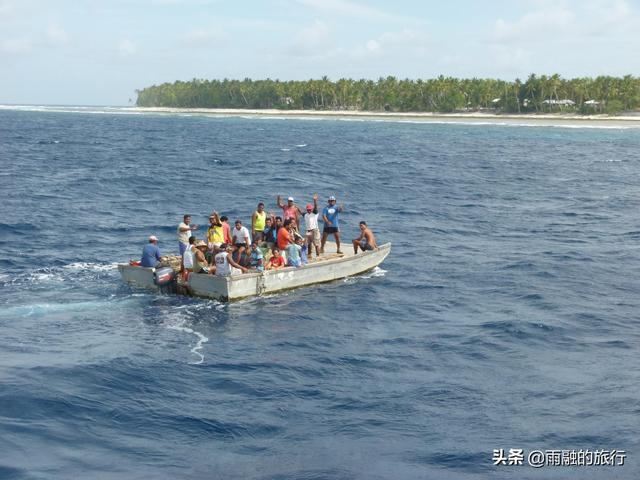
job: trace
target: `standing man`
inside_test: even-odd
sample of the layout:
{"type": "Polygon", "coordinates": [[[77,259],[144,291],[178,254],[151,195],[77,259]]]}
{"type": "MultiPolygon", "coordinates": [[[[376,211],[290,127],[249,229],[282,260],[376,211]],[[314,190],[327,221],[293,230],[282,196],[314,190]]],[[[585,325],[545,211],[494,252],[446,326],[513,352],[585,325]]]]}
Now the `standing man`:
{"type": "Polygon", "coordinates": [[[267,214],[264,209],[264,203],[260,202],[257,206],[257,210],[253,213],[252,217],[251,228],[251,232],[253,241],[259,243],[262,241],[262,237],[266,222],[267,214]]]}
{"type": "Polygon", "coordinates": [[[337,247],[337,253],[341,255],[340,244],[339,221],[339,215],[343,210],[343,206],[337,206],[335,196],[330,196],[328,200],[328,205],[323,210],[323,219],[324,225],[321,246],[320,252],[324,254],[324,248],[329,234],[334,234],[337,247]]]}
{"type": "Polygon", "coordinates": [[[313,195],[313,205],[309,204],[306,205],[306,213],[304,213],[305,229],[305,234],[307,246],[307,253],[310,259],[312,256],[312,245],[315,246],[316,256],[320,256],[320,235],[318,221],[318,215],[319,217],[317,202],[318,196],[317,193],[313,195]]]}
{"type": "Polygon", "coordinates": [[[161,259],[161,254],[157,244],[158,244],[158,239],[155,235],[151,235],[148,240],[149,243],[144,246],[143,249],[140,266],[150,268],[156,267],[161,259]]]}
{"type": "Polygon", "coordinates": [[[231,231],[231,227],[229,225],[228,221],[228,217],[224,215],[220,217],[220,220],[222,224],[224,236],[224,242],[228,244],[232,243],[231,231]]]}
{"type": "Polygon", "coordinates": [[[290,196],[288,197],[286,205],[282,203],[280,194],[277,197],[277,204],[283,211],[283,220],[292,219],[295,223],[296,229],[299,230],[299,220],[300,216],[303,212],[294,202],[294,198],[290,196]]]}
{"type": "Polygon", "coordinates": [[[183,256],[185,251],[189,244],[189,239],[192,235],[192,231],[197,230],[198,226],[196,225],[191,225],[191,217],[188,213],[183,216],[183,222],[179,225],[177,229],[179,250],[180,256],[183,256]]]}
{"type": "Polygon", "coordinates": [[[365,221],[359,222],[360,234],[357,238],[352,241],[354,249],[354,254],[357,254],[358,250],[359,246],[363,252],[370,250],[373,250],[378,248],[373,232],[369,229],[365,221]]]}

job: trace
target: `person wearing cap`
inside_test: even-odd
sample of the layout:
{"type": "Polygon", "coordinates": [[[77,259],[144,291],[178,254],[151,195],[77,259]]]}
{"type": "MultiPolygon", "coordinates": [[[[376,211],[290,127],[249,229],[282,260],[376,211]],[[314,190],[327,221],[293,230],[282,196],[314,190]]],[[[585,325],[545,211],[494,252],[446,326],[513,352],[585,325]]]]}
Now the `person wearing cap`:
{"type": "Polygon", "coordinates": [[[195,242],[194,246],[193,255],[193,273],[209,273],[209,266],[206,260],[205,253],[208,247],[207,243],[202,240],[195,242]]]}
{"type": "Polygon", "coordinates": [[[158,238],[152,234],[148,239],[148,243],[143,248],[140,266],[150,268],[156,267],[161,259],[161,254],[160,250],[158,246],[158,238]]]}
{"type": "Polygon", "coordinates": [[[187,248],[189,244],[188,240],[191,235],[192,237],[192,232],[198,229],[198,225],[191,225],[191,217],[188,213],[183,216],[183,222],[179,224],[177,229],[179,249],[180,256],[182,256],[187,248]]]}
{"type": "Polygon", "coordinates": [[[239,262],[243,252],[250,248],[251,242],[248,229],[242,225],[240,218],[235,221],[235,227],[232,231],[232,243],[236,249],[235,260],[239,262]]]}
{"type": "Polygon", "coordinates": [[[377,245],[374,234],[368,227],[365,221],[361,221],[359,224],[360,232],[360,236],[352,241],[354,249],[354,254],[357,254],[359,246],[362,252],[377,249],[377,245]]]}
{"type": "Polygon", "coordinates": [[[341,255],[340,246],[339,215],[343,210],[343,206],[336,206],[336,199],[333,195],[328,198],[328,205],[323,210],[323,219],[324,225],[320,252],[324,254],[324,249],[327,239],[330,234],[334,235],[337,248],[337,253],[341,255]]]}
{"type": "Polygon", "coordinates": [[[300,217],[303,212],[294,202],[294,198],[290,196],[288,197],[286,205],[282,203],[280,194],[277,197],[277,204],[283,211],[283,220],[291,219],[294,221],[296,229],[299,230],[299,221],[300,217]]]}
{"type": "Polygon", "coordinates": [[[318,196],[317,193],[313,195],[313,204],[306,204],[306,212],[303,214],[305,223],[305,234],[307,246],[307,254],[309,258],[312,258],[312,245],[315,246],[316,256],[320,256],[320,235],[318,221],[318,215],[319,217],[317,202],[318,196]]]}
{"type": "Polygon", "coordinates": [[[215,255],[214,259],[216,272],[216,275],[226,276],[239,274],[242,273],[246,273],[248,269],[240,265],[233,260],[231,253],[233,247],[225,243],[221,245],[219,253],[215,255]]]}

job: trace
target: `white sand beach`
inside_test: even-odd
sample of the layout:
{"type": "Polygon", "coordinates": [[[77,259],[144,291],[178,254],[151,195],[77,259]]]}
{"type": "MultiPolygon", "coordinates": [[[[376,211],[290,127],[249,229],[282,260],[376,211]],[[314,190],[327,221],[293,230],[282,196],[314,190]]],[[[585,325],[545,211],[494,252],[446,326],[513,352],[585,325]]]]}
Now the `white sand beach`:
{"type": "Polygon", "coordinates": [[[295,118],[339,118],[349,119],[401,121],[433,123],[463,123],[500,124],[554,126],[559,125],[572,126],[594,126],[614,128],[622,128],[627,127],[640,128],[640,115],[622,115],[618,116],[600,115],[583,115],[559,113],[555,114],[498,114],[489,112],[447,113],[415,112],[331,111],[298,110],[256,109],[224,109],[143,107],[124,107],[123,110],[129,110],[143,113],[194,114],[232,116],[255,116],[295,118]]]}

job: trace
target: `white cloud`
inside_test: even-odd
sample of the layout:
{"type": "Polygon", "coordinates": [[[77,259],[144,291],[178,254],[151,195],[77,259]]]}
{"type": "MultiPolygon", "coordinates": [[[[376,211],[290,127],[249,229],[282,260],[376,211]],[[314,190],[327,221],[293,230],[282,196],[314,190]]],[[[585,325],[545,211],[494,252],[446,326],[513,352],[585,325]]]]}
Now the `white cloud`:
{"type": "Polygon", "coordinates": [[[328,26],[324,22],[316,20],[313,24],[301,30],[297,37],[298,42],[302,43],[309,46],[318,46],[324,44],[329,39],[330,31],[328,26]]]}
{"type": "Polygon", "coordinates": [[[495,40],[499,42],[507,42],[527,40],[534,42],[538,41],[541,35],[560,34],[575,30],[575,14],[570,10],[561,6],[557,6],[556,8],[528,13],[516,21],[509,22],[499,18],[495,23],[493,34],[495,40]]]}
{"type": "Polygon", "coordinates": [[[184,35],[184,40],[187,45],[194,46],[209,46],[213,44],[218,43],[226,37],[226,33],[222,30],[217,28],[196,28],[191,30],[184,35]]]}
{"type": "Polygon", "coordinates": [[[325,57],[333,55],[335,52],[332,44],[331,31],[327,24],[317,19],[314,23],[299,30],[295,36],[292,43],[287,49],[287,54],[298,56],[311,57],[325,57]]]}
{"type": "Polygon", "coordinates": [[[63,44],[68,43],[69,37],[66,31],[57,24],[50,24],[45,31],[45,36],[51,43],[56,44],[63,44]]]}
{"type": "Polygon", "coordinates": [[[120,55],[125,56],[129,56],[133,55],[137,52],[137,48],[135,44],[131,40],[127,39],[122,39],[118,44],[117,49],[120,55]]]}
{"type": "Polygon", "coordinates": [[[31,40],[27,38],[15,38],[11,39],[0,41],[0,52],[8,54],[20,54],[27,53],[31,51],[33,47],[31,40]]]}
{"type": "Polygon", "coordinates": [[[9,0],[0,0],[0,17],[5,17],[12,13],[15,9],[14,2],[13,2],[9,0]]]}
{"type": "Polygon", "coordinates": [[[385,32],[377,38],[368,40],[363,46],[357,46],[352,50],[351,54],[356,57],[361,58],[372,55],[391,54],[399,54],[403,56],[410,55],[415,58],[416,55],[426,51],[429,41],[428,36],[423,32],[406,28],[399,31],[385,32]]]}
{"type": "Polygon", "coordinates": [[[292,0],[297,4],[302,5],[321,13],[330,15],[333,20],[336,16],[353,18],[359,21],[380,22],[408,22],[413,24],[422,22],[419,18],[391,13],[387,11],[364,4],[349,0],[292,0]]]}
{"type": "Polygon", "coordinates": [[[604,37],[613,38],[627,32],[636,32],[640,24],[640,15],[627,0],[593,0],[554,2],[546,0],[533,1],[534,8],[519,18],[514,20],[497,19],[490,34],[493,41],[500,44],[518,43],[522,44],[537,45],[552,40],[557,43],[562,42],[577,44],[585,44],[588,37],[604,37]]]}
{"type": "Polygon", "coordinates": [[[380,49],[380,45],[378,41],[374,40],[369,40],[366,44],[365,46],[368,51],[374,52],[379,50],[380,49]]]}
{"type": "Polygon", "coordinates": [[[322,12],[360,18],[361,19],[370,19],[381,20],[390,18],[390,15],[378,9],[354,2],[346,0],[297,0],[298,3],[322,12]]]}
{"type": "Polygon", "coordinates": [[[594,19],[594,24],[605,32],[610,31],[610,29],[619,30],[632,30],[637,31],[640,18],[637,12],[635,12],[628,2],[624,0],[614,0],[612,1],[597,1],[592,4],[589,9],[594,19]]]}

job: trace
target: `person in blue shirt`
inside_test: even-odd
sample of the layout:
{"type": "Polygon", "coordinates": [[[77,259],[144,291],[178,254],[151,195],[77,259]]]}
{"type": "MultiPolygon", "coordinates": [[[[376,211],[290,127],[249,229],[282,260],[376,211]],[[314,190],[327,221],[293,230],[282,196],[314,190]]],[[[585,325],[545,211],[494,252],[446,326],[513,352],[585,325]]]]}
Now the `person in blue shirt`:
{"type": "Polygon", "coordinates": [[[158,247],[158,241],[157,237],[153,235],[149,237],[149,243],[144,246],[142,254],[141,263],[141,267],[156,267],[161,259],[161,255],[160,250],[158,247]]]}
{"type": "Polygon", "coordinates": [[[343,211],[343,207],[337,205],[335,196],[330,196],[328,200],[328,205],[323,210],[322,217],[324,224],[323,232],[320,251],[324,254],[324,249],[327,239],[330,234],[334,235],[337,248],[337,253],[341,255],[340,244],[339,219],[339,214],[343,211]]]}
{"type": "Polygon", "coordinates": [[[262,240],[271,250],[277,241],[277,228],[275,224],[275,219],[268,216],[265,220],[265,228],[262,233],[262,240]]]}
{"type": "Polygon", "coordinates": [[[264,257],[256,242],[254,242],[251,246],[250,263],[250,267],[260,272],[264,271],[264,257]]]}
{"type": "Polygon", "coordinates": [[[297,244],[301,246],[300,256],[302,265],[308,265],[307,246],[305,242],[305,239],[299,238],[296,241],[297,244]]]}

